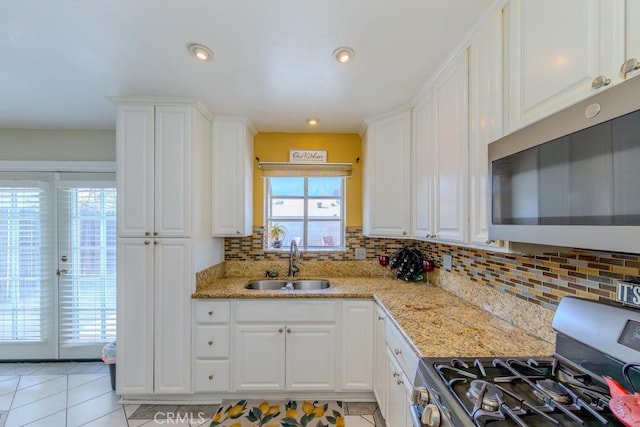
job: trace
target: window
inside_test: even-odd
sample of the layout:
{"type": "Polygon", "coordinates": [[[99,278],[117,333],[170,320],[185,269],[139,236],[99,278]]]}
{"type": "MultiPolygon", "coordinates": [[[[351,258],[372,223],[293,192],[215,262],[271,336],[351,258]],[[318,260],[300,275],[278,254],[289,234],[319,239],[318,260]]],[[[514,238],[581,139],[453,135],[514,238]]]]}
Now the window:
{"type": "MultiPolygon", "coordinates": [[[[266,183],[266,233],[275,224],[282,226],[287,230],[281,241],[282,248],[289,248],[291,240],[295,240],[301,250],[344,250],[344,219],[345,215],[344,190],[344,177],[270,177],[265,179],[266,183]]],[[[269,238],[267,243],[269,248],[278,248],[278,244],[274,244],[269,238]]]]}

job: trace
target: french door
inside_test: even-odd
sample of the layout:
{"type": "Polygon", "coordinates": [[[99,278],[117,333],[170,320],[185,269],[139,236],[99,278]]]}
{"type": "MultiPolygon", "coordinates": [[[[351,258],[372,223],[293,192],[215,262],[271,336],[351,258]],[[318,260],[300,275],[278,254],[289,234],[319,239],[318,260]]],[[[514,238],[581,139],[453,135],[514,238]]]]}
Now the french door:
{"type": "Polygon", "coordinates": [[[109,173],[0,173],[0,359],[22,360],[37,359],[94,359],[100,357],[100,350],[105,343],[115,340],[116,313],[115,254],[116,201],[114,175],[109,173]]]}

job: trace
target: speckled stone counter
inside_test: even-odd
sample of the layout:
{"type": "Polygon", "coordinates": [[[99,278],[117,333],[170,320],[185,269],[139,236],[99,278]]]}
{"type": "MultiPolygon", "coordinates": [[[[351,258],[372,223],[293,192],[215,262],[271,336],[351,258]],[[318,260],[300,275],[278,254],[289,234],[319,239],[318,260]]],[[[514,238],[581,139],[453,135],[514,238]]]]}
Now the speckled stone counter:
{"type": "Polygon", "coordinates": [[[267,298],[373,298],[390,314],[420,356],[463,357],[549,356],[553,353],[553,344],[534,336],[438,287],[423,283],[410,283],[386,278],[364,277],[322,277],[331,281],[331,288],[319,291],[269,291],[247,290],[243,288],[249,279],[243,278],[222,278],[203,285],[193,294],[193,298],[233,299],[238,298],[256,299],[267,298]]]}

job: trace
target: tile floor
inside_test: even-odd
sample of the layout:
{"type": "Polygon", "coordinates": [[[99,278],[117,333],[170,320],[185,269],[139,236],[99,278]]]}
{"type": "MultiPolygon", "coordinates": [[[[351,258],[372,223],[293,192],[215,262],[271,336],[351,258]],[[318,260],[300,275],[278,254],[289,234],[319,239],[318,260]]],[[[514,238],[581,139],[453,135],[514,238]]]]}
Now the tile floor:
{"type": "MultiPolygon", "coordinates": [[[[111,389],[108,367],[102,362],[60,363],[0,363],[0,427],[17,427],[21,426],[38,427],[132,427],[162,425],[178,425],[196,427],[209,425],[209,420],[202,421],[199,417],[170,419],[161,415],[165,413],[171,414],[175,406],[169,405],[150,412],[147,419],[141,419],[139,414],[131,418],[141,405],[124,405],[119,403],[119,398],[111,389]]],[[[345,410],[345,426],[350,427],[385,427],[376,403],[347,403],[345,410]]]]}

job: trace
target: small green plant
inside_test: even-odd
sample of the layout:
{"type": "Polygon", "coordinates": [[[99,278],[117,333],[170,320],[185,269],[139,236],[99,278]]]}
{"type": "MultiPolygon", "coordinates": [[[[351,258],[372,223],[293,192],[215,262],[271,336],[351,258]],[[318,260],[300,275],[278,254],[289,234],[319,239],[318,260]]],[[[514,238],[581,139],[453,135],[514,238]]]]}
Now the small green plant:
{"type": "Polygon", "coordinates": [[[284,225],[276,223],[272,223],[269,228],[268,235],[272,245],[275,248],[280,248],[282,244],[282,239],[287,231],[286,227],[284,225]]]}

